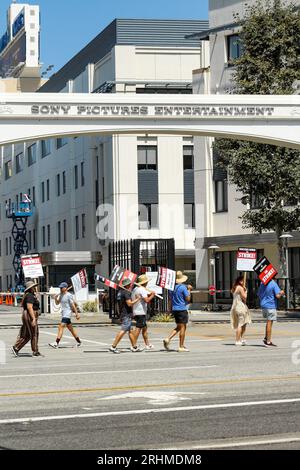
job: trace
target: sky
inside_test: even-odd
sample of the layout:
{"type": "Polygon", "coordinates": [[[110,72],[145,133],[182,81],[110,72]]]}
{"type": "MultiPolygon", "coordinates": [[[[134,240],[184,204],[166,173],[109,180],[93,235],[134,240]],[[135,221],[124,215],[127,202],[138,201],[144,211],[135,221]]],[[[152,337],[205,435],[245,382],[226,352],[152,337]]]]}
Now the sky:
{"type": "MultiPolygon", "coordinates": [[[[40,6],[41,18],[41,60],[43,64],[42,71],[50,65],[55,65],[51,73],[58,70],[98,34],[115,18],[141,18],[164,19],[208,19],[208,0],[79,0],[29,0],[24,2],[20,1],[16,3],[27,3],[40,6]]],[[[12,2],[11,0],[0,0],[0,38],[6,29],[6,13],[9,6],[12,2]]]]}

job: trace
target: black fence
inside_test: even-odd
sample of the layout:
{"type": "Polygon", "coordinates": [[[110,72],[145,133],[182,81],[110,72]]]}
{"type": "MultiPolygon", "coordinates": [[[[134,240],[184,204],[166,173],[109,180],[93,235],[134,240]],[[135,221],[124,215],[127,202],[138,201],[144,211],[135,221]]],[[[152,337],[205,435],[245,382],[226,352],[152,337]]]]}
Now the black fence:
{"type": "MultiPolygon", "coordinates": [[[[109,272],[111,273],[115,265],[121,266],[139,275],[149,272],[157,272],[159,267],[166,267],[175,270],[175,243],[174,239],[133,239],[123,241],[113,242],[109,244],[109,272]]],[[[168,295],[166,291],[163,294],[163,300],[156,298],[149,304],[148,315],[152,316],[159,312],[166,312],[168,307],[168,295]]],[[[116,292],[110,288],[109,297],[109,314],[110,318],[116,318],[117,316],[115,305],[116,305],[116,292]]]]}

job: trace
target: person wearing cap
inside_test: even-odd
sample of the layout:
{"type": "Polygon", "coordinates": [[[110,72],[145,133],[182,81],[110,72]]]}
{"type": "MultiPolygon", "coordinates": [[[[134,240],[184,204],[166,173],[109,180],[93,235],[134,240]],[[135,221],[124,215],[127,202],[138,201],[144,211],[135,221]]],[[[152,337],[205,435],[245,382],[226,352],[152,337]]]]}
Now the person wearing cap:
{"type": "Polygon", "coordinates": [[[61,310],[62,318],[58,328],[57,340],[53,343],[49,343],[49,347],[58,348],[66,326],[76,341],[76,347],[81,347],[81,342],[76,331],[73,327],[71,320],[72,316],[72,312],[74,312],[77,320],[79,320],[80,316],[77,310],[76,304],[71,293],[68,290],[68,285],[66,282],[62,282],[59,286],[61,293],[55,297],[55,305],[61,305],[61,310]]]}
{"type": "Polygon", "coordinates": [[[131,330],[132,324],[132,306],[141,300],[138,296],[133,302],[131,299],[131,293],[130,289],[131,281],[130,279],[125,278],[118,289],[117,294],[117,305],[121,322],[121,331],[117,334],[113,343],[109,350],[114,353],[119,354],[120,352],[117,348],[117,346],[126,333],[128,333],[131,344],[131,352],[138,352],[140,351],[135,344],[135,338],[131,330]]]}
{"type": "Polygon", "coordinates": [[[132,293],[132,300],[139,298],[139,301],[133,305],[133,316],[136,321],[136,327],[134,332],[135,340],[135,346],[136,346],[141,330],[142,332],[143,338],[147,349],[153,349],[154,347],[149,341],[147,329],[146,317],[148,304],[152,301],[155,296],[155,292],[149,292],[146,288],[149,280],[145,274],[138,276],[136,284],[137,284],[132,293]]]}
{"type": "Polygon", "coordinates": [[[12,348],[12,352],[16,358],[19,354],[19,351],[31,340],[32,357],[37,357],[41,356],[41,355],[38,349],[38,336],[39,338],[38,320],[40,305],[39,301],[37,297],[35,288],[38,284],[32,281],[27,281],[25,287],[24,296],[21,304],[23,308],[22,319],[22,324],[19,335],[15,344],[12,348]]]}
{"type": "Polygon", "coordinates": [[[190,352],[184,345],[185,339],[186,329],[188,321],[188,305],[191,300],[191,290],[194,288],[190,285],[186,285],[184,284],[187,280],[189,278],[180,271],[177,271],[176,276],[176,280],[175,287],[174,291],[170,293],[170,297],[169,310],[172,310],[176,323],[176,327],[167,338],[162,341],[166,350],[169,350],[170,341],[174,337],[179,333],[179,347],[178,352],[190,352]]]}

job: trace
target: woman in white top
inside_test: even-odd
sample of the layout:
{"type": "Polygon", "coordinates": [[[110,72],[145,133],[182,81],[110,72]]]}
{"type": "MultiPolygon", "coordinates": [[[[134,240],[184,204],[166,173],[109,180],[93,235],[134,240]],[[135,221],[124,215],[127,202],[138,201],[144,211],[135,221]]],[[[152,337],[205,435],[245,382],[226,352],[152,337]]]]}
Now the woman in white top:
{"type": "Polygon", "coordinates": [[[251,324],[251,318],[249,310],[246,304],[247,298],[247,290],[244,284],[244,280],[243,276],[239,276],[235,281],[232,287],[231,291],[233,295],[233,302],[231,310],[231,322],[232,328],[236,330],[236,346],[242,346],[246,345],[246,341],[243,339],[246,329],[247,324],[251,324]]]}

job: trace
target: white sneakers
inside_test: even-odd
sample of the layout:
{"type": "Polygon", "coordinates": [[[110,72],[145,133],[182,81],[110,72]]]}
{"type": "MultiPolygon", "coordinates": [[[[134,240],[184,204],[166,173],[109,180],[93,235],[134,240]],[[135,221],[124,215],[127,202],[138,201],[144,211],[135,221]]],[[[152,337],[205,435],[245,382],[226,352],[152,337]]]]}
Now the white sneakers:
{"type": "Polygon", "coordinates": [[[235,344],[237,346],[246,346],[247,344],[248,343],[244,340],[240,340],[242,341],[236,341],[235,344]]]}

